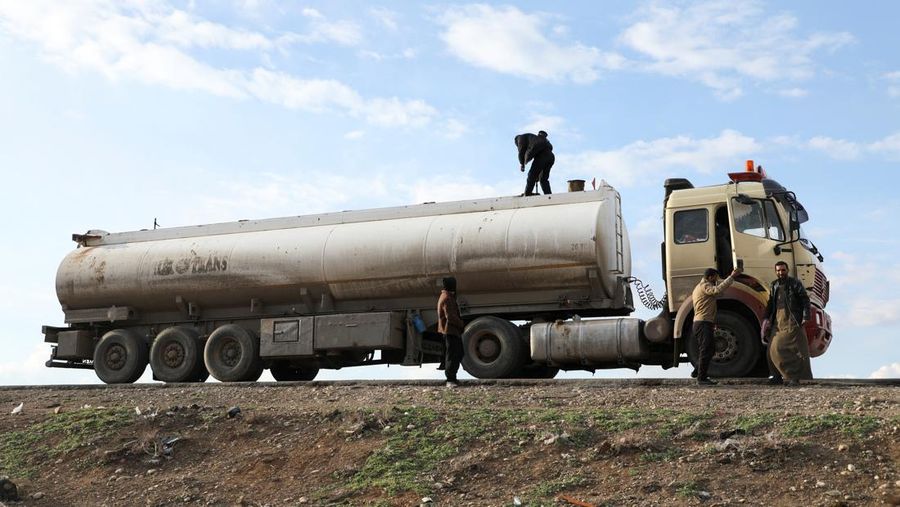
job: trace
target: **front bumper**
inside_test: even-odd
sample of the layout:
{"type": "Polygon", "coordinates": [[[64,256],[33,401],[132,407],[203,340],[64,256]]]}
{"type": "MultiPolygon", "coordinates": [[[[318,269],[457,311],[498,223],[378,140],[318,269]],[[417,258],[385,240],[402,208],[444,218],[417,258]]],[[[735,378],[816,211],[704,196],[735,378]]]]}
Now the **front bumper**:
{"type": "Polygon", "coordinates": [[[810,306],[810,318],[805,326],[805,330],[809,345],[809,349],[810,357],[818,357],[825,353],[831,342],[832,338],[832,328],[831,317],[823,310],[814,306],[810,306]]]}

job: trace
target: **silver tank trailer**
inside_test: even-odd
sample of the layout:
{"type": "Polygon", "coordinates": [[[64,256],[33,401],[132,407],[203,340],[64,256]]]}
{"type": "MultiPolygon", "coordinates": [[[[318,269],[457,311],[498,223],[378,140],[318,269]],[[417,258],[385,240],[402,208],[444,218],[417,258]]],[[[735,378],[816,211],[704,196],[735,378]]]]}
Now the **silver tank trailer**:
{"type": "Polygon", "coordinates": [[[398,298],[433,295],[440,276],[456,275],[465,294],[588,288],[587,270],[594,270],[605,297],[612,299],[619,278],[631,276],[630,249],[616,190],[605,185],[596,191],[527,198],[503,198],[369,210],[111,234],[100,232],[80,238],[83,245],[66,256],[58,269],[56,283],[58,299],[66,311],[128,305],[141,311],[172,310],[176,294],[203,307],[245,306],[252,297],[271,303],[296,302],[299,289],[306,287],[322,287],[335,301],[398,298]]]}

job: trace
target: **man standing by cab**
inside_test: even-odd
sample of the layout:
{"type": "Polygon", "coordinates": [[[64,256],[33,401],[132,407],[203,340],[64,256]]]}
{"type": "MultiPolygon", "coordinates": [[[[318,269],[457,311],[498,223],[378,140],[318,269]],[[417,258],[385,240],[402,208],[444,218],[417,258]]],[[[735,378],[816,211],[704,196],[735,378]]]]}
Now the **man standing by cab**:
{"type": "Polygon", "coordinates": [[[717,270],[708,267],[705,272],[703,277],[693,291],[692,296],[694,310],[692,335],[698,346],[697,371],[697,385],[713,385],[717,383],[708,377],[708,369],[712,356],[715,351],[714,328],[717,312],[716,298],[732,285],[735,276],[742,272],[739,268],[735,269],[727,278],[719,283],[719,276],[717,270]]]}
{"type": "Polygon", "coordinates": [[[773,335],[769,347],[769,358],[788,386],[798,385],[800,380],[812,380],[808,342],[803,329],[810,316],[810,301],[805,288],[799,280],[789,276],[789,269],[786,262],[780,261],[775,264],[776,277],[770,288],[766,315],[770,323],[773,335]]]}

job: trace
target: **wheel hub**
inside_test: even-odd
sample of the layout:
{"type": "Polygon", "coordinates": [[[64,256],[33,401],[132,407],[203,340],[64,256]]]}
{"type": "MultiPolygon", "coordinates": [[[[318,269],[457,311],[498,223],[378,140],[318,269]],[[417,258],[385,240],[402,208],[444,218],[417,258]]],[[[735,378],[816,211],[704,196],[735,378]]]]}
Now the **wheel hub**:
{"type": "Polygon", "coordinates": [[[239,362],[241,355],[240,345],[234,340],[230,340],[223,344],[222,349],[221,356],[223,364],[229,367],[234,367],[239,362]]]}
{"type": "Polygon", "coordinates": [[[171,368],[176,368],[180,366],[184,363],[186,353],[184,347],[180,344],[176,342],[172,342],[167,344],[163,352],[163,360],[166,365],[171,368]]]}
{"type": "Polygon", "coordinates": [[[107,367],[112,370],[119,370],[124,367],[127,359],[127,352],[123,346],[119,344],[112,344],[107,351],[105,355],[105,362],[107,367]]]}
{"type": "Polygon", "coordinates": [[[733,360],[738,355],[738,338],[734,331],[729,329],[718,328],[715,332],[715,352],[713,357],[713,361],[726,362],[733,360]]]}
{"type": "Polygon", "coordinates": [[[492,335],[486,335],[479,338],[476,349],[478,358],[484,362],[490,362],[496,359],[499,355],[501,347],[498,338],[492,335]]]}

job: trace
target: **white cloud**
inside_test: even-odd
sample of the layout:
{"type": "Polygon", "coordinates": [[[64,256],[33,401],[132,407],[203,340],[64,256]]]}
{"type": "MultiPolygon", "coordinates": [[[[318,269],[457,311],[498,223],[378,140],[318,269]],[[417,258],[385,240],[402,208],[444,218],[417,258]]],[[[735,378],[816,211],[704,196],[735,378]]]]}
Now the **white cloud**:
{"type": "Polygon", "coordinates": [[[900,378],[900,362],[896,362],[881,367],[869,375],[869,378],[875,379],[879,379],[900,378]]]}
{"type": "Polygon", "coordinates": [[[895,298],[891,299],[876,299],[868,297],[863,297],[856,299],[850,307],[849,312],[848,320],[858,326],[864,326],[887,325],[900,321],[900,299],[895,298]]]}
{"type": "Polygon", "coordinates": [[[396,31],[398,28],[398,21],[397,23],[398,14],[395,12],[389,9],[381,7],[376,7],[369,10],[370,15],[380,24],[384,27],[392,31],[396,31]]]}
{"type": "Polygon", "coordinates": [[[348,132],[344,135],[344,138],[350,140],[354,140],[362,138],[365,134],[365,131],[361,130],[356,130],[348,132]]]}
{"type": "Polygon", "coordinates": [[[468,132],[469,128],[464,122],[454,118],[450,118],[444,123],[443,132],[444,137],[451,139],[458,139],[468,132]]]}
{"type": "Polygon", "coordinates": [[[512,6],[499,7],[477,4],[448,9],[440,19],[445,29],[441,36],[452,54],[467,63],[498,72],[538,80],[570,80],[577,83],[589,83],[599,78],[599,70],[605,68],[616,68],[623,62],[620,56],[578,43],[557,42],[544,36],[546,15],[540,14],[528,14],[512,6]]]}
{"type": "Polygon", "coordinates": [[[568,172],[601,177],[617,187],[631,186],[648,181],[658,182],[661,176],[677,171],[694,170],[705,173],[736,166],[736,161],[743,160],[761,149],[760,144],[753,138],[732,130],[723,130],[719,136],[713,138],[697,139],[685,136],[658,139],[650,141],[637,141],[612,151],[589,151],[574,155],[559,155],[557,166],[564,166],[568,172]]]}
{"type": "Polygon", "coordinates": [[[807,145],[811,148],[823,152],[832,158],[840,160],[851,160],[858,157],[860,153],[860,146],[854,142],[841,139],[836,139],[822,136],[818,136],[810,139],[807,145]]]}
{"type": "Polygon", "coordinates": [[[495,196],[504,194],[500,186],[486,184],[474,181],[467,177],[454,176],[454,177],[437,176],[432,178],[419,180],[409,184],[401,184],[401,189],[409,195],[409,202],[417,203],[430,202],[443,202],[457,200],[463,200],[495,196]]]}
{"type": "Polygon", "coordinates": [[[900,71],[895,71],[884,74],[883,77],[888,83],[887,93],[890,97],[895,98],[900,97],[900,71]]]}
{"type": "Polygon", "coordinates": [[[743,94],[743,84],[745,80],[774,82],[784,80],[804,80],[814,75],[817,67],[812,57],[816,51],[837,49],[852,42],[854,38],[848,33],[816,33],[806,36],[797,35],[799,22],[790,14],[766,15],[758,2],[733,2],[713,0],[705,2],[684,4],[653,3],[639,10],[636,21],[619,36],[620,43],[644,56],[641,67],[646,71],[695,80],[713,89],[719,98],[726,100],[735,99],[743,94]]]}
{"type": "Polygon", "coordinates": [[[875,153],[884,155],[889,158],[897,160],[900,159],[900,132],[896,132],[878,141],[872,143],[867,146],[869,150],[875,153]]]}
{"type": "Polygon", "coordinates": [[[296,41],[329,40],[344,44],[356,44],[361,38],[357,28],[345,23],[328,23],[316,9],[304,9],[304,15],[313,20],[313,30],[307,35],[288,34],[273,38],[261,33],[235,29],[201,19],[163,3],[141,4],[92,2],[56,4],[36,2],[0,3],[0,31],[38,44],[48,60],[71,72],[94,71],[115,82],[129,80],[181,90],[200,91],[219,96],[243,99],[251,97],[292,109],[313,112],[335,111],[363,118],[374,125],[422,127],[439,115],[434,108],[421,100],[405,100],[394,97],[382,98],[363,98],[359,93],[339,81],[323,79],[305,79],[260,67],[250,70],[221,68],[198,59],[188,51],[192,48],[261,51],[284,48],[296,41]]]}
{"type": "Polygon", "coordinates": [[[565,123],[565,119],[559,116],[547,115],[532,115],[528,123],[520,127],[519,131],[526,132],[530,132],[535,133],[541,130],[547,131],[550,135],[557,133],[562,130],[565,123]]]}
{"type": "Polygon", "coordinates": [[[781,89],[777,91],[779,95],[790,98],[800,98],[804,97],[808,95],[808,90],[802,88],[798,88],[794,87],[796,88],[781,89]]]}

